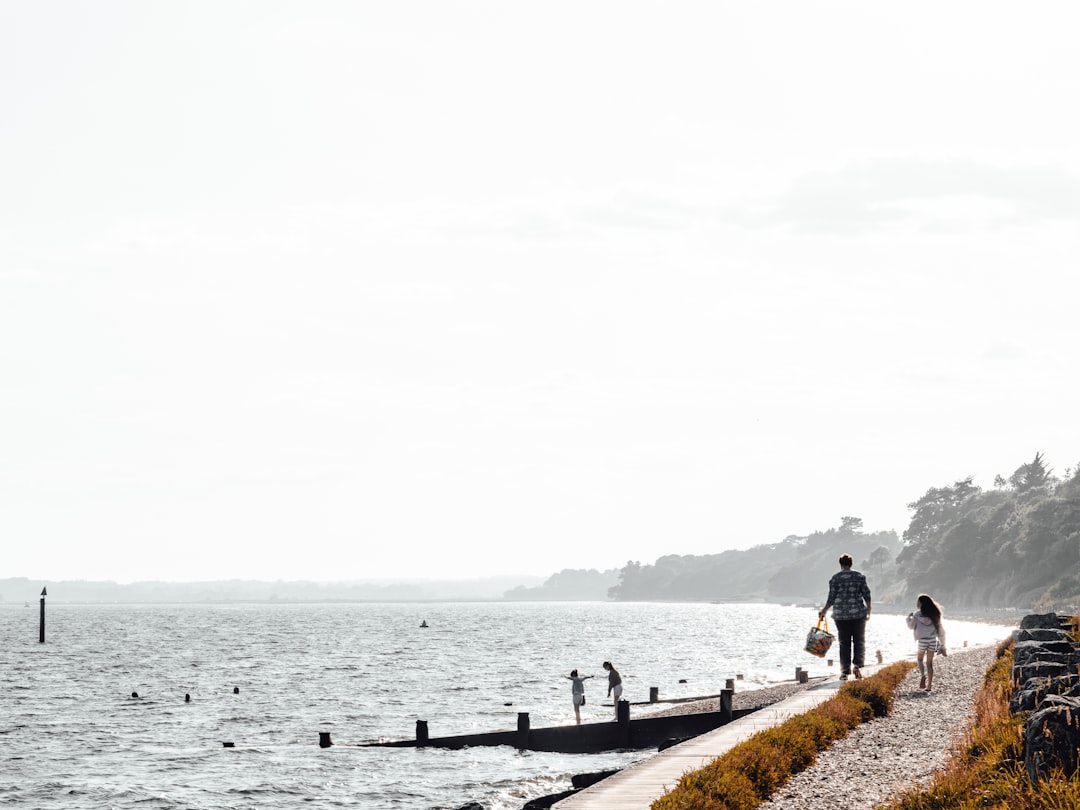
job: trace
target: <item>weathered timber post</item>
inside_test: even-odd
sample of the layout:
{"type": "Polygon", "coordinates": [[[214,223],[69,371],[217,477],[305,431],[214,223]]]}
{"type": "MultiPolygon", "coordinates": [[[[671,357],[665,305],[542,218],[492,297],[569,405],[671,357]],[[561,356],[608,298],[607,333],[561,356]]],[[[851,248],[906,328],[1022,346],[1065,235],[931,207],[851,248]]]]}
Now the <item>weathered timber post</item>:
{"type": "Polygon", "coordinates": [[[528,712],[519,712],[517,724],[517,748],[522,749],[527,749],[528,745],[530,730],[530,717],[528,712]]]}
{"type": "Polygon", "coordinates": [[[44,586],[41,593],[40,604],[39,640],[39,643],[45,643],[45,598],[47,594],[47,590],[44,586]]]}
{"type": "Polygon", "coordinates": [[[650,703],[654,703],[658,702],[659,698],[659,688],[655,686],[650,687],[649,700],[650,703]]]}
{"type": "Polygon", "coordinates": [[[808,672],[804,670],[800,669],[798,672],[797,678],[799,683],[802,684],[808,683],[808,672]]]}
{"type": "Polygon", "coordinates": [[[803,670],[801,666],[797,666],[795,669],[795,676],[794,678],[796,682],[802,682],[801,678],[803,670]]]}
{"type": "Polygon", "coordinates": [[[725,689],[732,691],[734,691],[735,685],[735,679],[731,678],[727,678],[725,682],[725,689]]]}
{"type": "Polygon", "coordinates": [[[834,666],[834,659],[829,658],[831,659],[827,659],[827,665],[830,667],[834,666]]]}
{"type": "Polygon", "coordinates": [[[322,731],[324,732],[319,732],[319,748],[325,748],[330,747],[333,745],[330,732],[322,731]]]}
{"type": "Polygon", "coordinates": [[[417,746],[420,747],[426,746],[429,740],[428,723],[424,720],[416,720],[416,738],[417,746]]]}
{"type": "Polygon", "coordinates": [[[630,705],[628,700],[621,699],[616,702],[616,717],[620,735],[624,745],[630,745],[630,705]]]}
{"type": "Polygon", "coordinates": [[[724,723],[732,722],[733,717],[733,711],[732,702],[734,690],[725,689],[721,692],[719,704],[722,717],[724,723]]]}
{"type": "Polygon", "coordinates": [[[876,651],[876,659],[878,664],[884,663],[883,662],[883,657],[882,653],[880,650],[876,651]]]}

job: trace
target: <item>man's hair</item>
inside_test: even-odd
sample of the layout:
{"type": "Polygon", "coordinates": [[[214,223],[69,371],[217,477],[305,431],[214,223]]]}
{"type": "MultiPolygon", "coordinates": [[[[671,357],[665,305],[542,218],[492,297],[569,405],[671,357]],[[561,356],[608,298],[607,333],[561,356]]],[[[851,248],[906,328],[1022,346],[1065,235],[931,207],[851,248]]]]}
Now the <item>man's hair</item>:
{"type": "Polygon", "coordinates": [[[844,553],[839,558],[839,564],[843,567],[851,567],[853,564],[853,559],[850,554],[844,553]]]}

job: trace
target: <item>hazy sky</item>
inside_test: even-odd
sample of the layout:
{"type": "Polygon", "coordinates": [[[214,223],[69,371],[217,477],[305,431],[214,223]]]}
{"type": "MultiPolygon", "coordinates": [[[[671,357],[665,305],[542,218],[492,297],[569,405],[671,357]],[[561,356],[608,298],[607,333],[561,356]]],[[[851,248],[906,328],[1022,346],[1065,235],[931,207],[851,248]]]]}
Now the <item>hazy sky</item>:
{"type": "Polygon", "coordinates": [[[550,572],[746,547],[838,525],[842,515],[862,516],[867,530],[905,529],[910,500],[970,474],[984,488],[1042,451],[1058,473],[1080,462],[1077,367],[1080,236],[1080,9],[1073,3],[266,2],[0,2],[0,576],[102,579],[362,579],[550,572]]]}

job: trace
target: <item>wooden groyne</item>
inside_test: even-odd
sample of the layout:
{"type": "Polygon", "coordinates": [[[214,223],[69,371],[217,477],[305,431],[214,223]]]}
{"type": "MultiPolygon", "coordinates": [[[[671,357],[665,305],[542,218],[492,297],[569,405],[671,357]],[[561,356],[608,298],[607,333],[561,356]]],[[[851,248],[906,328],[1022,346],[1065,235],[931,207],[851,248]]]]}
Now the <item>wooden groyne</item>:
{"type": "Polygon", "coordinates": [[[531,728],[528,712],[519,713],[517,729],[475,734],[440,737],[430,737],[427,721],[418,720],[415,739],[367,743],[364,747],[424,747],[458,749],[474,746],[509,746],[524,750],[564,753],[595,753],[609,750],[654,748],[671,741],[688,739],[718,728],[753,710],[732,711],[732,690],[723,690],[719,696],[720,708],[716,711],[630,719],[630,703],[624,700],[619,702],[617,719],[613,721],[538,728],[531,728]]]}

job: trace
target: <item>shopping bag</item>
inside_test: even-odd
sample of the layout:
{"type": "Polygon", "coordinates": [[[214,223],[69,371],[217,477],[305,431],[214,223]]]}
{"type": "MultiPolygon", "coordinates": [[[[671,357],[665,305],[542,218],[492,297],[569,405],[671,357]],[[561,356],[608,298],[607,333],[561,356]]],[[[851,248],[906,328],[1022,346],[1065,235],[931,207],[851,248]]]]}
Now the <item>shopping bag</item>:
{"type": "Polygon", "coordinates": [[[808,653],[818,657],[824,657],[833,643],[834,637],[828,630],[828,625],[827,620],[819,619],[817,625],[809,631],[804,648],[808,653]],[[825,625],[824,629],[822,629],[822,624],[823,620],[825,625]]]}

